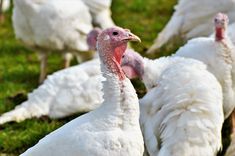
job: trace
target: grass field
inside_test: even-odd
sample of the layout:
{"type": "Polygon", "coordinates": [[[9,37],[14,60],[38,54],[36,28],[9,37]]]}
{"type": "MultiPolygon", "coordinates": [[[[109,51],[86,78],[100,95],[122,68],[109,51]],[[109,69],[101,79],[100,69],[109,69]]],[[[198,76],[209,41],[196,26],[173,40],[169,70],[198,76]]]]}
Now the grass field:
{"type": "MultiPolygon", "coordinates": [[[[28,49],[21,43],[15,39],[11,21],[11,10],[6,15],[6,21],[2,24],[0,24],[0,114],[10,110],[23,101],[27,99],[27,93],[31,91],[38,86],[39,68],[39,62],[36,53],[28,49]]],[[[133,47],[142,54],[149,48],[157,34],[164,26],[169,19],[173,12],[173,7],[176,3],[176,0],[114,0],[112,8],[113,14],[113,18],[117,25],[130,29],[142,39],[142,44],[133,44],[133,47]]],[[[30,119],[20,123],[11,123],[0,126],[0,155],[17,155],[33,145],[41,138],[50,132],[76,117],[75,116],[61,120],[52,120],[45,117],[38,119],[30,119]]],[[[60,56],[56,55],[51,55],[49,59],[49,74],[55,71],[62,68],[62,60],[60,56]]],[[[144,87],[138,81],[134,81],[134,84],[140,96],[145,92],[144,87]]],[[[172,54],[173,50],[164,50],[162,53],[151,57],[158,57],[162,55],[172,54]]],[[[76,60],[72,63],[75,64],[76,60]]]]}

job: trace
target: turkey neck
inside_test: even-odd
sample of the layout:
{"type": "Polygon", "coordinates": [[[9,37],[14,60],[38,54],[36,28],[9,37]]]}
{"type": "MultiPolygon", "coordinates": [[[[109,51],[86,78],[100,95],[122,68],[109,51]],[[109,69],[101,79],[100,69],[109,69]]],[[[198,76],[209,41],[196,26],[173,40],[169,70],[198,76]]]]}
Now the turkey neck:
{"type": "Polygon", "coordinates": [[[215,36],[215,40],[218,41],[223,41],[221,40],[225,39],[225,33],[226,35],[225,29],[220,27],[216,27],[215,30],[215,34],[216,32],[215,36]]]}
{"type": "Polygon", "coordinates": [[[102,112],[107,115],[107,118],[111,117],[113,121],[114,120],[122,118],[120,119],[122,120],[116,120],[118,121],[118,125],[123,125],[121,126],[127,127],[130,125],[137,124],[139,119],[139,110],[138,99],[135,90],[130,81],[124,74],[120,66],[119,61],[121,60],[117,60],[116,57],[115,57],[110,54],[115,53],[116,56],[117,54],[117,49],[118,51],[118,55],[123,54],[126,48],[126,45],[121,47],[121,49],[113,48],[110,47],[108,48],[103,49],[104,51],[100,52],[101,49],[99,49],[99,55],[100,55],[101,63],[101,71],[103,76],[106,80],[102,82],[103,84],[103,90],[104,96],[103,94],[104,101],[102,105],[102,109],[106,111],[102,112]],[[112,50],[114,52],[105,52],[105,51],[110,51],[112,50]]]}

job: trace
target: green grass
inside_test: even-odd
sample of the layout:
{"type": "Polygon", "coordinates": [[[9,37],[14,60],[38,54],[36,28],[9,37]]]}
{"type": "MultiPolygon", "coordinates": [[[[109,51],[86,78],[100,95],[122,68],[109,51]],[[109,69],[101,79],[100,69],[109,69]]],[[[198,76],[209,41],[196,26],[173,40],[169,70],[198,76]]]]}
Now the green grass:
{"type": "MultiPolygon", "coordinates": [[[[38,86],[39,70],[39,62],[36,53],[28,49],[21,43],[15,39],[11,21],[11,10],[6,14],[7,16],[6,21],[2,24],[0,24],[0,114],[10,110],[27,98],[26,94],[38,86]]],[[[142,44],[133,44],[133,47],[139,52],[144,55],[146,50],[149,48],[157,34],[164,26],[166,24],[173,12],[173,7],[176,3],[177,0],[114,0],[112,7],[114,21],[119,26],[131,29],[130,30],[142,38],[142,44]]],[[[75,115],[69,118],[61,120],[53,120],[43,117],[39,119],[30,119],[20,123],[10,123],[0,126],[0,155],[4,153],[7,155],[17,155],[33,145],[41,138],[50,132],[76,117],[75,115]]],[[[49,74],[55,71],[62,68],[62,60],[60,56],[56,55],[51,55],[49,58],[49,74]]],[[[144,85],[137,80],[132,81],[140,97],[144,95],[145,91],[144,85]]],[[[153,58],[171,54],[177,47],[172,48],[174,49],[163,49],[162,53],[149,56],[153,58]]],[[[228,136],[227,128],[225,128],[226,132],[226,136],[228,136]]],[[[228,144],[228,140],[224,141],[228,144]]]]}

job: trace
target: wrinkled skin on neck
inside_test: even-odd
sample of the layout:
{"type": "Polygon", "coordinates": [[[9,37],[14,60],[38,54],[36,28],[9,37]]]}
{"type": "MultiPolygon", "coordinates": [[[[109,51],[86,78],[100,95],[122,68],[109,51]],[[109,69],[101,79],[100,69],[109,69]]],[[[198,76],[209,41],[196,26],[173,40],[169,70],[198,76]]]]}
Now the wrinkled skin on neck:
{"type": "Polygon", "coordinates": [[[225,37],[225,29],[220,27],[216,27],[215,30],[215,39],[216,41],[220,41],[224,39],[225,37]]]}
{"type": "Polygon", "coordinates": [[[127,46],[127,43],[130,41],[141,41],[139,37],[131,33],[128,29],[124,29],[119,27],[113,27],[111,28],[105,29],[105,30],[101,32],[97,39],[97,48],[99,52],[99,55],[101,60],[104,64],[108,70],[109,72],[113,73],[118,76],[120,80],[121,80],[125,79],[125,75],[120,66],[121,60],[123,55],[126,50],[127,46]]]}
{"type": "Polygon", "coordinates": [[[110,72],[115,74],[118,75],[120,81],[125,79],[125,75],[120,65],[121,60],[122,56],[125,51],[127,47],[127,43],[124,43],[116,47],[112,46],[101,47],[101,46],[98,48],[101,61],[106,65],[109,71],[110,72]]]}
{"type": "Polygon", "coordinates": [[[226,29],[227,31],[227,25],[228,27],[229,20],[227,15],[223,13],[217,13],[214,19],[215,33],[215,39],[216,41],[220,41],[224,39],[226,34],[225,33],[226,29]]]}

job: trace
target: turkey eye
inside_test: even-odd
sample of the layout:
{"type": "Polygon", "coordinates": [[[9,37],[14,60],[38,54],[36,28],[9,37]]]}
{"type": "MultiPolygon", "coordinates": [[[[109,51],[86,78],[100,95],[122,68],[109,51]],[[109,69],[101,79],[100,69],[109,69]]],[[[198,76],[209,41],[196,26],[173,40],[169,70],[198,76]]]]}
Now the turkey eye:
{"type": "Polygon", "coordinates": [[[114,32],[111,34],[115,35],[118,35],[118,32],[114,32]]]}
{"type": "Polygon", "coordinates": [[[124,55],[121,57],[124,58],[126,56],[124,55]]]}

